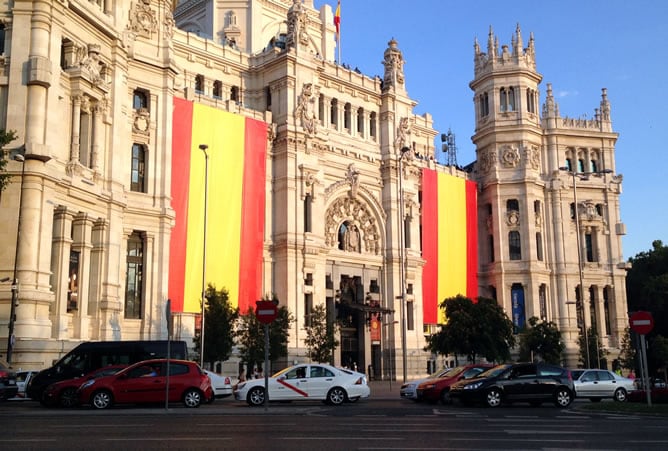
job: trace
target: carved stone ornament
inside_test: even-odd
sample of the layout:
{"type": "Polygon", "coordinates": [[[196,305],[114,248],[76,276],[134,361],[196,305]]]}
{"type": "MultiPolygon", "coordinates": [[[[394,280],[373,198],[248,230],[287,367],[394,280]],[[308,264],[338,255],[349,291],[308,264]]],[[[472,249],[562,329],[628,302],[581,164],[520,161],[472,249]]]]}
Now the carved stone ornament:
{"type": "Polygon", "coordinates": [[[359,172],[352,162],[348,167],[347,171],[346,178],[349,182],[351,186],[350,197],[354,199],[357,195],[358,188],[360,183],[359,178],[359,172]]]}
{"type": "Polygon", "coordinates": [[[140,0],[135,2],[129,13],[129,19],[128,28],[140,36],[150,38],[152,33],[157,32],[158,22],[156,18],[156,13],[150,8],[150,0],[140,0]]]}
{"type": "Polygon", "coordinates": [[[307,31],[308,25],[308,14],[301,0],[294,0],[293,5],[289,8],[287,17],[288,31],[286,39],[286,45],[289,47],[295,47],[297,43],[304,45],[308,45],[309,41],[309,36],[307,31]]]}
{"type": "Polygon", "coordinates": [[[396,136],[394,144],[398,152],[403,148],[409,143],[409,137],[411,133],[412,129],[412,125],[408,117],[403,117],[399,119],[399,124],[396,131],[396,136]]]}
{"type": "Polygon", "coordinates": [[[506,167],[512,168],[517,167],[520,161],[520,155],[518,149],[514,147],[510,146],[504,146],[501,150],[501,158],[502,164],[506,167]]]}
{"type": "Polygon", "coordinates": [[[404,61],[402,52],[398,48],[396,40],[392,39],[388,42],[388,47],[384,53],[384,59],[382,63],[384,67],[383,89],[387,89],[391,86],[397,87],[396,86],[404,84],[404,74],[403,69],[404,61]]]}
{"type": "Polygon", "coordinates": [[[85,77],[92,83],[96,85],[99,85],[104,82],[102,75],[105,66],[100,57],[100,52],[101,48],[99,44],[90,43],[86,46],[79,47],[77,51],[77,57],[78,65],[81,69],[85,77]]]}
{"type": "Polygon", "coordinates": [[[527,166],[534,170],[538,170],[540,167],[540,154],[538,149],[536,146],[532,146],[525,150],[525,157],[527,166]]]}
{"type": "Polygon", "coordinates": [[[164,38],[168,40],[172,40],[174,33],[175,21],[171,11],[167,11],[163,22],[163,26],[164,38]]]}
{"type": "Polygon", "coordinates": [[[141,108],[134,111],[133,132],[143,134],[148,134],[149,130],[150,122],[150,115],[149,111],[145,108],[141,108]]]}
{"type": "Polygon", "coordinates": [[[512,210],[507,213],[506,222],[508,226],[512,227],[516,227],[520,225],[520,219],[519,212],[515,211],[516,210],[512,210]]]}
{"type": "Polygon", "coordinates": [[[495,164],[497,158],[495,150],[483,150],[479,156],[478,165],[479,173],[486,174],[492,170],[495,164]]]}
{"type": "Polygon", "coordinates": [[[302,93],[299,95],[297,107],[295,111],[295,116],[299,118],[304,129],[309,135],[314,135],[317,131],[317,123],[315,111],[315,103],[314,88],[312,83],[305,83],[302,89],[302,93]]]}
{"type": "MultiPolygon", "coordinates": [[[[380,233],[376,222],[368,206],[357,199],[353,199],[349,197],[339,197],[327,209],[325,221],[325,242],[327,246],[333,248],[338,246],[338,236],[341,225],[347,222],[355,227],[356,235],[351,237],[345,236],[355,242],[362,244],[360,251],[376,255],[380,253],[380,233]]],[[[351,249],[348,245],[344,245],[344,250],[351,249]]]]}

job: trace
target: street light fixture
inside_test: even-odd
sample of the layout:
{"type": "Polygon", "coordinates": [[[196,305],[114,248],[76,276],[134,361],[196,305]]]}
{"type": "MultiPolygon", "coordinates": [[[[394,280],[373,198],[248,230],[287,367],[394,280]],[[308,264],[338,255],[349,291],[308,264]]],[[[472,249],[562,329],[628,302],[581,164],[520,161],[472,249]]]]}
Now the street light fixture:
{"type": "Polygon", "coordinates": [[[396,298],[401,300],[400,308],[401,324],[401,336],[403,379],[404,384],[407,379],[407,349],[406,336],[407,332],[406,327],[406,263],[405,236],[405,216],[404,207],[403,174],[403,161],[405,154],[411,150],[408,146],[400,149],[398,171],[399,169],[399,189],[400,211],[399,227],[400,251],[400,270],[401,296],[396,298]]]}
{"type": "Polygon", "coordinates": [[[13,272],[11,291],[11,298],[10,313],[8,327],[8,332],[6,356],[7,363],[11,364],[15,339],[14,332],[16,317],[16,308],[19,302],[18,297],[18,277],[17,266],[19,245],[20,239],[21,221],[23,214],[22,204],[23,200],[23,188],[25,172],[25,155],[17,154],[12,158],[22,164],[21,175],[21,182],[20,187],[17,225],[15,249],[15,254],[13,272]]]}
{"type": "Polygon", "coordinates": [[[206,265],[207,247],[206,249],[207,233],[208,183],[208,162],[209,156],[207,152],[208,145],[204,144],[200,144],[199,149],[203,151],[205,159],[204,198],[203,248],[202,274],[201,297],[201,320],[200,343],[200,366],[204,368],[204,349],[205,327],[205,313],[206,291],[206,265]]]}
{"type": "MultiPolygon", "coordinates": [[[[578,310],[582,318],[582,325],[584,341],[585,342],[586,368],[590,368],[590,354],[587,325],[586,317],[583,276],[583,264],[580,231],[579,213],[577,191],[577,183],[576,179],[584,180],[588,180],[589,176],[599,176],[604,174],[608,174],[614,172],[609,169],[600,171],[582,172],[577,172],[572,170],[568,167],[559,167],[560,171],[568,172],[572,177],[573,183],[574,205],[574,215],[576,231],[577,254],[578,260],[579,286],[579,298],[575,303],[578,310]]],[[[600,359],[598,359],[597,368],[600,364],[600,359]]],[[[598,342],[597,344],[597,352],[598,350],[598,342]]]]}

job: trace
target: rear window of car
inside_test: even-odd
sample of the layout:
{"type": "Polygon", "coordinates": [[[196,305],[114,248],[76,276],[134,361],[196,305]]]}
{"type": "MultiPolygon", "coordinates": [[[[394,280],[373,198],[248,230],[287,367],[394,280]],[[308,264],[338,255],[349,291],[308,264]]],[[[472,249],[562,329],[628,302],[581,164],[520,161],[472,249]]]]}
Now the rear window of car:
{"type": "Polygon", "coordinates": [[[173,376],[187,374],[191,371],[188,365],[184,364],[176,364],[170,363],[169,366],[169,372],[170,376],[173,376]]]}
{"type": "Polygon", "coordinates": [[[543,366],[539,368],[540,375],[545,376],[562,376],[565,370],[559,367],[543,366]]]}

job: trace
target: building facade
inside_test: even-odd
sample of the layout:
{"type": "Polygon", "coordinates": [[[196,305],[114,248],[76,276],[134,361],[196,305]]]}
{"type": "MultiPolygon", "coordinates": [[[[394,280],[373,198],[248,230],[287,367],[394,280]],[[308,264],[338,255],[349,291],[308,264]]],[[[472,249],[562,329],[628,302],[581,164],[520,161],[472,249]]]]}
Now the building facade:
{"type": "MultiPolygon", "coordinates": [[[[398,42],[390,40],[382,57],[382,76],[368,76],[335,62],[335,28],[330,5],[315,11],[311,0],[184,1],[23,1],[18,0],[1,8],[3,49],[0,79],[0,128],[17,131],[18,139],[5,147],[12,181],[0,200],[0,238],[9,245],[0,250],[0,274],[19,283],[0,285],[0,332],[6,341],[13,322],[13,364],[41,369],[82,340],[166,339],[165,305],[179,296],[174,290],[175,235],[184,220],[177,205],[181,166],[174,164],[184,104],[211,115],[220,112],[260,124],[264,154],[262,187],[265,193],[256,288],[232,301],[244,309],[252,306],[252,297],[272,292],[296,319],[290,331],[288,361],[305,360],[304,328],[315,305],[326,304],[329,317],[341,325],[335,363],[373,369],[374,375],[388,378],[426,372],[425,338],[442,321],[433,314],[440,298],[461,294],[494,296],[521,327],[523,318],[536,316],[557,322],[568,346],[570,364],[574,364],[577,329],[575,294],[581,278],[590,308],[584,308],[587,325],[595,320],[606,346],[615,349],[627,321],[619,212],[620,177],[614,173],[614,134],[605,92],[594,120],[561,118],[548,84],[542,115],[538,112],[540,76],[535,67],[533,37],[524,50],[519,28],[511,50],[499,51],[492,35],[486,55],[476,47],[475,92],[477,161],[466,171],[436,162],[432,116],[414,114],[398,42]],[[443,268],[434,271],[425,246],[426,202],[429,180],[447,183],[449,196],[463,206],[453,221],[460,221],[465,250],[446,250],[443,262],[458,267],[465,258],[469,269],[442,289],[436,285],[443,268]],[[11,322],[12,294],[19,299],[11,322]],[[477,194],[477,208],[466,207],[477,194]]],[[[194,121],[187,147],[192,171],[203,169],[202,144],[212,164],[208,176],[213,186],[233,177],[214,160],[226,152],[210,131],[196,134],[194,121]]],[[[200,295],[185,290],[177,304],[174,337],[190,341],[196,332],[200,295]]],[[[230,210],[213,190],[207,209],[214,217],[230,210]]],[[[210,263],[189,267],[183,277],[200,278],[210,263]]],[[[210,257],[221,249],[207,249],[210,257]]]]}

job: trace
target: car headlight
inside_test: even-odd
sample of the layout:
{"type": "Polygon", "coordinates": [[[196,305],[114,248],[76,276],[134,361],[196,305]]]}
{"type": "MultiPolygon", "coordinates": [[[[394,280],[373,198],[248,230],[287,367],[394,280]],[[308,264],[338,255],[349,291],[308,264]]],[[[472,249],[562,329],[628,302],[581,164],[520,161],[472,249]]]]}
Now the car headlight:
{"type": "Polygon", "coordinates": [[[464,386],[464,390],[474,390],[480,388],[483,384],[483,382],[481,381],[479,382],[472,383],[464,386]]]}
{"type": "Polygon", "coordinates": [[[84,389],[94,384],[95,383],[95,379],[91,379],[83,383],[80,387],[80,389],[84,389]]]}

